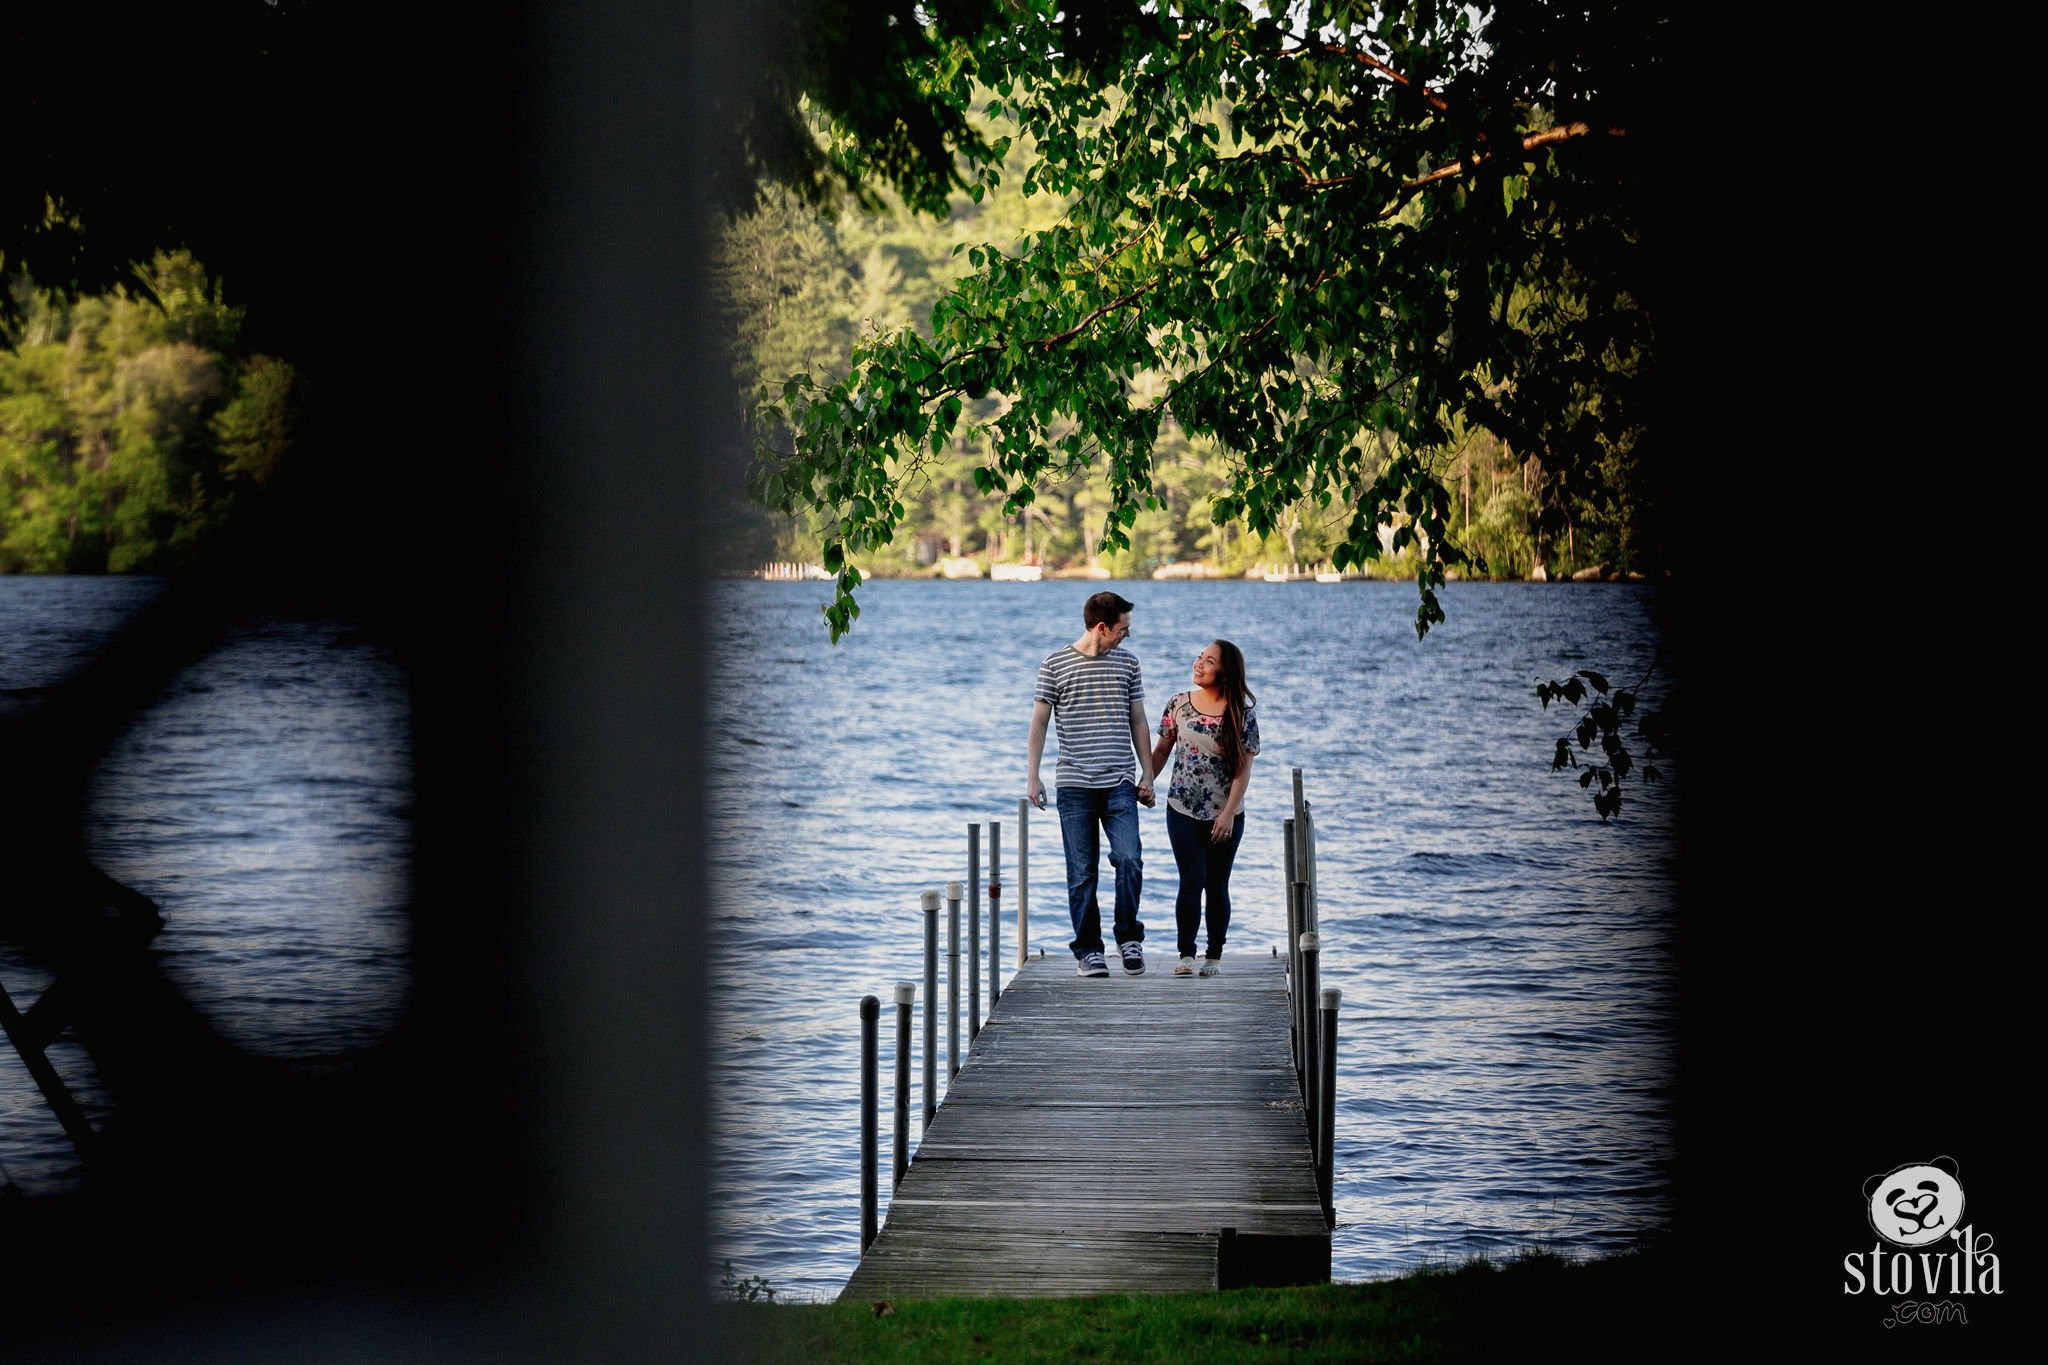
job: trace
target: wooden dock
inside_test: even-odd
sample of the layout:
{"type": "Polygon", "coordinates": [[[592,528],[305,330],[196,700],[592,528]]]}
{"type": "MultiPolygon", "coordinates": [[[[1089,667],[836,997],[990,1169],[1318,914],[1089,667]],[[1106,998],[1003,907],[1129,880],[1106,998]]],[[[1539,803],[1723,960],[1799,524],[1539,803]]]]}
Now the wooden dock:
{"type": "Polygon", "coordinates": [[[1032,960],[1016,974],[978,1035],[889,1206],[887,1221],[840,1297],[852,1301],[948,1296],[1054,1297],[1116,1292],[1163,1292],[1328,1281],[1330,1245],[1301,1097],[1291,1061],[1285,961],[1262,955],[1225,956],[1225,974],[1209,978],[1173,976],[1171,952],[1152,955],[1145,976],[1079,979],[1066,953],[1032,960]]]}

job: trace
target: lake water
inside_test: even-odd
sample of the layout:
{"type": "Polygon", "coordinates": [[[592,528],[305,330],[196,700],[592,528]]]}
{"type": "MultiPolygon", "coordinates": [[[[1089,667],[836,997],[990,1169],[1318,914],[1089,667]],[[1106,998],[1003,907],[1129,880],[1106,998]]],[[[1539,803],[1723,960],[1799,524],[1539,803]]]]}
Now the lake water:
{"type": "MultiPolygon", "coordinates": [[[[1568,1256],[1632,1247],[1668,1222],[1675,979],[1674,763],[1658,786],[1632,783],[1621,821],[1603,826],[1574,779],[1548,772],[1550,749],[1576,716],[1538,707],[1533,684],[1586,666],[1633,683],[1656,654],[1653,587],[1451,584],[1447,623],[1416,641],[1410,584],[1116,583],[1137,605],[1132,636],[1155,717],[1207,640],[1223,634],[1245,649],[1265,740],[1249,793],[1228,959],[1284,945],[1281,830],[1295,766],[1317,813],[1324,983],[1342,988],[1334,1275],[1358,1281],[1437,1261],[1543,1245],[1568,1256]]],[[[721,657],[707,742],[715,819],[712,1059],[716,1128],[714,1256],[798,1299],[834,1296],[858,1260],[858,999],[921,975],[920,891],[966,876],[966,825],[1001,821],[1006,952],[1015,950],[1016,826],[1032,680],[1042,655],[1077,636],[1088,583],[871,582],[854,634],[832,647],[817,609],[829,584],[716,583],[710,644],[721,657]]],[[[337,622],[249,621],[185,675],[101,765],[88,833],[98,862],[164,907],[164,969],[242,1046],[276,1055],[338,1057],[386,1037],[405,1009],[411,780],[403,673],[337,622]]],[[[149,580],[0,578],[0,713],[21,711],[159,588],[149,580]]],[[[0,1050],[0,1179],[33,1194],[78,1180],[68,1145],[10,1049],[0,1050]]],[[[1067,929],[1057,822],[1032,816],[1032,943],[1063,954],[1067,929]]],[[[1162,807],[1143,815],[1152,969],[1171,962],[1174,874],[1162,807]]],[[[1071,1188],[1113,1198],[1115,1156],[1076,1132],[1071,1188]]],[[[105,1108],[82,1053],[62,1041],[50,1053],[96,1119],[105,1108]]],[[[0,945],[0,980],[25,1004],[44,978],[0,945]]],[[[1643,698],[1652,706],[1668,680],[1652,673],[1643,698]]]]}

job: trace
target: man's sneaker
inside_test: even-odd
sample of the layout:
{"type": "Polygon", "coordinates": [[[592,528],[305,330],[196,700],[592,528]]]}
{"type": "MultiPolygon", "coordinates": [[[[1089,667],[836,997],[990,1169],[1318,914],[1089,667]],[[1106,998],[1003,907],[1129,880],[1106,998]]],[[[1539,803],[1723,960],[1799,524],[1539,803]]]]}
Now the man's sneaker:
{"type": "Polygon", "coordinates": [[[1120,944],[1124,972],[1128,975],[1136,975],[1143,974],[1145,967],[1142,947],[1139,942],[1133,941],[1120,944]]]}
{"type": "Polygon", "coordinates": [[[1221,974],[1221,968],[1219,959],[1205,957],[1201,963],[1198,975],[1204,977],[1216,976],[1221,974]]]}
{"type": "Polygon", "coordinates": [[[1196,959],[1191,956],[1182,956],[1173,971],[1174,976],[1192,976],[1196,974],[1196,959]]]}
{"type": "Polygon", "coordinates": [[[1081,977],[1107,977],[1109,973],[1104,954],[1098,951],[1084,954],[1077,961],[1077,975],[1081,977]]]}

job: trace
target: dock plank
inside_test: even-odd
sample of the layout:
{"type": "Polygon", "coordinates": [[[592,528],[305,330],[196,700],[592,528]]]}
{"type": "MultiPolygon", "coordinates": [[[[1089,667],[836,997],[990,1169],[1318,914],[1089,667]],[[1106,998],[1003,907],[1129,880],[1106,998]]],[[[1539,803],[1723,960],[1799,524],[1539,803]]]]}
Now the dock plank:
{"type": "Polygon", "coordinates": [[[1077,978],[1068,959],[1035,959],[1019,971],[984,1024],[889,1206],[888,1219],[840,1297],[853,1301],[956,1295],[1070,1296],[1112,1292],[1176,1292],[1233,1283],[1328,1279],[1329,1241],[1289,1048],[1284,963],[1248,956],[1215,978],[1176,978],[1157,964],[1143,977],[1077,978]]]}

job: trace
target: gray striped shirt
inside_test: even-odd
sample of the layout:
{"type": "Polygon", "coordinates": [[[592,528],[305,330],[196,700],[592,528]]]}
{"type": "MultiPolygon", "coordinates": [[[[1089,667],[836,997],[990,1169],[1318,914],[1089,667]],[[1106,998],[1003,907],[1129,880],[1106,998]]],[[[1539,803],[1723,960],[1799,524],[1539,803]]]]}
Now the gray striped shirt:
{"type": "Polygon", "coordinates": [[[1053,707],[1058,749],[1056,786],[1082,788],[1107,788],[1135,778],[1131,710],[1134,703],[1143,711],[1141,671],[1136,657],[1119,646],[1091,658],[1068,645],[1041,662],[1033,700],[1049,702],[1053,707]]]}

